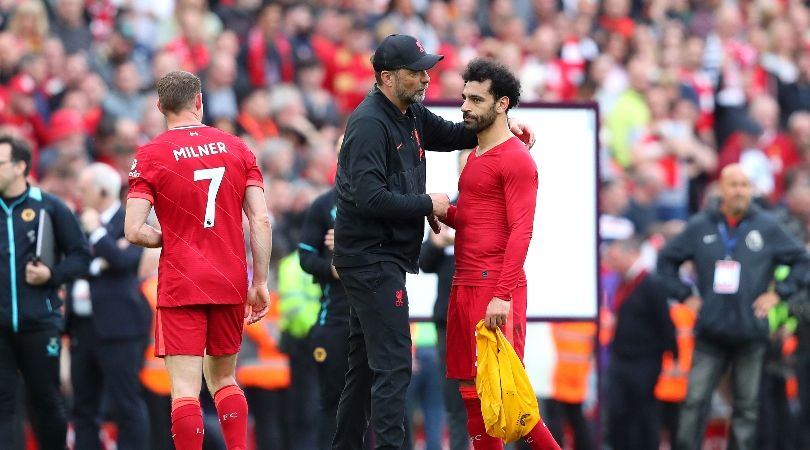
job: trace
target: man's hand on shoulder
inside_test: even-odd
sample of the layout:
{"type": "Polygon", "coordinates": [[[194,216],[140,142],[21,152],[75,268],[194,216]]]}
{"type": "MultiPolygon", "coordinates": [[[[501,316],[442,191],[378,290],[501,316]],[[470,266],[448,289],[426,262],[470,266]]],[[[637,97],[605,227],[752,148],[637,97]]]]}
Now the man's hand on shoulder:
{"type": "Polygon", "coordinates": [[[535,137],[534,133],[528,125],[515,119],[509,118],[508,123],[510,130],[516,136],[527,146],[527,148],[531,149],[535,143],[535,137]]]}
{"type": "Polygon", "coordinates": [[[266,315],[269,309],[270,298],[268,289],[266,284],[262,283],[263,284],[252,284],[248,292],[245,313],[244,317],[249,325],[259,321],[266,315]]]}

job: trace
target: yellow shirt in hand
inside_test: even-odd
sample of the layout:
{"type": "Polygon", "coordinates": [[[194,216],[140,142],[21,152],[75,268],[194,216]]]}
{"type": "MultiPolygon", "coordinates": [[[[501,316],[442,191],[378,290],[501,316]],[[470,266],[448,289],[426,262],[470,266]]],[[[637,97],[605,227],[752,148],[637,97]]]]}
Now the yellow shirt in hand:
{"type": "Polygon", "coordinates": [[[515,441],[529,433],[540,420],[537,400],[523,365],[513,348],[499,329],[493,330],[487,328],[482,320],[476,325],[477,363],[476,390],[480,399],[485,428],[490,436],[500,438],[507,442],[515,441]]]}

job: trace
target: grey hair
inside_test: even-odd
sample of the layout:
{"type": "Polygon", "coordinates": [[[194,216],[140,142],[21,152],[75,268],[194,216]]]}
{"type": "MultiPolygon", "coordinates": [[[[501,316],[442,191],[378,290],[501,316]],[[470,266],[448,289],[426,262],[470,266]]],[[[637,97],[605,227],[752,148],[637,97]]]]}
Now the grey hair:
{"type": "Polygon", "coordinates": [[[89,165],[85,170],[90,173],[92,182],[94,186],[101,190],[105,190],[113,198],[119,198],[120,196],[122,185],[122,181],[121,176],[117,170],[107,164],[97,162],[89,165]]]}

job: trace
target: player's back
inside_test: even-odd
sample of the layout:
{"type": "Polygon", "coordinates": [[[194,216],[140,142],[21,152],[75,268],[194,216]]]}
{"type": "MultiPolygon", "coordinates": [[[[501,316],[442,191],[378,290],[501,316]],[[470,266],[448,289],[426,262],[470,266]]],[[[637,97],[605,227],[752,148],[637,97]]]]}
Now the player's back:
{"type": "MultiPolygon", "coordinates": [[[[242,216],[242,208],[246,186],[251,185],[262,186],[262,179],[254,156],[241,140],[215,128],[200,125],[172,129],[160,135],[139,150],[129,177],[151,185],[152,201],[163,235],[163,243],[159,271],[159,305],[164,306],[185,304],[238,303],[243,301],[247,291],[247,272],[242,216]]],[[[133,189],[143,190],[137,183],[133,183],[133,189]]]]}

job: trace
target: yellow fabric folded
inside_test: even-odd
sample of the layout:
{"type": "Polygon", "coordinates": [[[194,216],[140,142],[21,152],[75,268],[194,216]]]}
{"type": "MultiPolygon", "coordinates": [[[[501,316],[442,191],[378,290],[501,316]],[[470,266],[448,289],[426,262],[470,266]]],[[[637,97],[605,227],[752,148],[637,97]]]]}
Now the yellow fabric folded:
{"type": "Polygon", "coordinates": [[[480,399],[484,422],[487,433],[491,436],[503,439],[506,443],[515,441],[529,433],[540,419],[537,400],[523,365],[513,348],[499,329],[493,330],[487,328],[482,319],[476,327],[477,362],[476,390],[480,399]]]}

